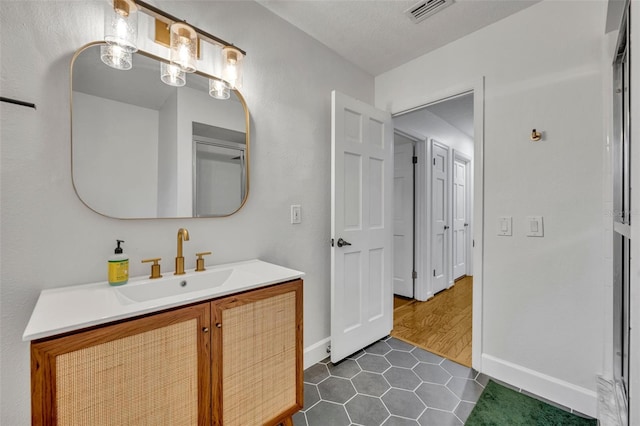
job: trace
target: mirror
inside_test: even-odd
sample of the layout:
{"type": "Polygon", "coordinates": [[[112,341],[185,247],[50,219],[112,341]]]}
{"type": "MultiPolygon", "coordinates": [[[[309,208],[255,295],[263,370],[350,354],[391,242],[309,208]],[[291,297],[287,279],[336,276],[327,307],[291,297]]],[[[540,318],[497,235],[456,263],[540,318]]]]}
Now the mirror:
{"type": "Polygon", "coordinates": [[[101,42],[96,42],[77,50],[71,65],[72,177],[77,196],[91,209],[103,215],[120,219],[190,217],[218,217],[233,214],[245,204],[249,189],[249,114],[245,102],[240,93],[232,90],[230,99],[218,100],[208,95],[210,76],[199,72],[187,75],[185,87],[175,87],[164,84],[160,78],[160,63],[165,61],[141,50],[133,54],[133,68],[125,71],[114,69],[101,62],[100,53],[101,42]]]}

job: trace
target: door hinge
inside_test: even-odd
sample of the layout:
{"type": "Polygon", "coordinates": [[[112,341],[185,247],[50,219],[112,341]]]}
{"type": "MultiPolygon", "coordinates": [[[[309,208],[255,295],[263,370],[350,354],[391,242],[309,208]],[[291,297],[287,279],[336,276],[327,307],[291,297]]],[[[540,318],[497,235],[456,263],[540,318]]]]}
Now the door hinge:
{"type": "Polygon", "coordinates": [[[412,277],[413,279],[417,279],[418,278],[417,271],[412,271],[412,277]]]}
{"type": "Polygon", "coordinates": [[[433,158],[433,163],[434,167],[436,163],[436,159],[434,158],[433,158]]]}
{"type": "Polygon", "coordinates": [[[475,247],[475,240],[472,240],[472,247],[475,247]]]}
{"type": "Polygon", "coordinates": [[[434,278],[436,275],[436,271],[434,268],[433,273],[434,278]]]}
{"type": "Polygon", "coordinates": [[[417,164],[418,162],[418,158],[417,156],[413,156],[412,158],[412,162],[413,164],[417,164]]]}

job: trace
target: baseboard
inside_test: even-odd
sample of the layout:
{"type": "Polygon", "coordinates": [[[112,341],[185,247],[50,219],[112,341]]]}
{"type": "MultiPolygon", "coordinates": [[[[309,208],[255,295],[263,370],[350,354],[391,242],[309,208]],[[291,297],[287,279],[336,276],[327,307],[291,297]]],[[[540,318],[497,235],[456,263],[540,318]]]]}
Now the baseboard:
{"type": "Polygon", "coordinates": [[[328,337],[304,349],[304,369],[306,369],[320,361],[324,359],[329,355],[327,352],[327,347],[330,343],[331,339],[328,337]]]}
{"type": "Polygon", "coordinates": [[[482,358],[482,372],[491,377],[571,409],[595,418],[597,417],[597,396],[596,392],[544,374],[510,362],[483,353],[482,358]]]}

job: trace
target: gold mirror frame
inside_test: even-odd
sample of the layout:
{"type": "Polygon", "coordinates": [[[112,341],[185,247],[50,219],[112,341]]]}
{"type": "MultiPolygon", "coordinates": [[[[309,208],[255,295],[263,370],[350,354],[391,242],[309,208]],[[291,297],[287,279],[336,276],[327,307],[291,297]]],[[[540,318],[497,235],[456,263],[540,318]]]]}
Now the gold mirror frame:
{"type": "MultiPolygon", "coordinates": [[[[71,172],[72,184],[77,197],[88,208],[101,216],[123,220],[173,219],[208,218],[218,218],[231,216],[243,208],[246,203],[249,196],[250,188],[250,162],[251,156],[250,151],[250,114],[245,100],[241,93],[237,90],[231,89],[244,109],[244,117],[246,131],[245,166],[244,175],[245,179],[244,186],[244,196],[240,204],[237,209],[227,214],[202,216],[182,216],[152,217],[118,217],[100,212],[83,200],[78,191],[74,175],[74,167],[73,114],[73,88],[74,66],[77,58],[85,51],[95,46],[105,45],[105,41],[96,41],[87,44],[78,49],[74,54],[70,63],[69,92],[70,122],[70,136],[71,148],[70,152],[71,160],[71,172]]],[[[169,61],[147,52],[140,50],[134,53],[151,59],[159,63],[169,63],[169,61]]],[[[207,79],[213,79],[220,80],[219,78],[197,70],[193,73],[207,79]]],[[[158,80],[160,77],[160,71],[158,68],[158,80]]]]}

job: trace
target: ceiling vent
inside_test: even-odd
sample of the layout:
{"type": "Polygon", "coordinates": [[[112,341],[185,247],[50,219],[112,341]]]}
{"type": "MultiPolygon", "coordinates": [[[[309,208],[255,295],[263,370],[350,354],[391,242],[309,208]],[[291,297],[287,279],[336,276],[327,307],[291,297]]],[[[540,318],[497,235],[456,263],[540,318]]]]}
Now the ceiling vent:
{"type": "Polygon", "coordinates": [[[453,3],[454,0],[423,0],[413,6],[405,11],[407,15],[414,23],[418,23],[449,6],[453,3]]]}

